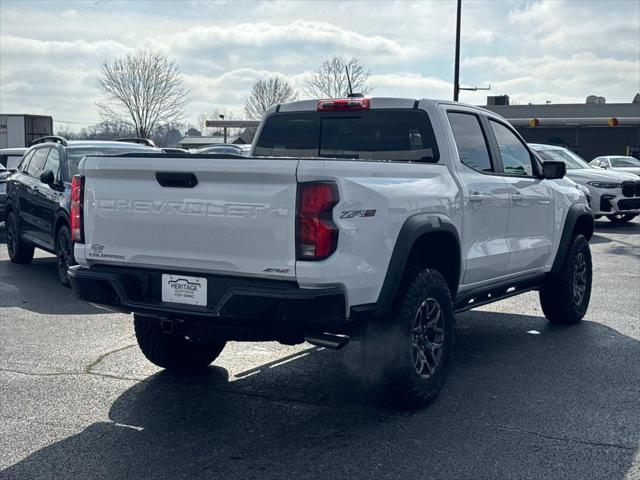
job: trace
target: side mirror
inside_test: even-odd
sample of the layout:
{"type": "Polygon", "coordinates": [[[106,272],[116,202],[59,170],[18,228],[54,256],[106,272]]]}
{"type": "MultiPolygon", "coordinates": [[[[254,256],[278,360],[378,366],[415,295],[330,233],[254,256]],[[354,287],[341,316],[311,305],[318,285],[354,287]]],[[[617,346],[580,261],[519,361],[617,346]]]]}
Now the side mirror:
{"type": "Polygon", "coordinates": [[[566,173],[566,166],[564,162],[558,161],[545,161],[543,165],[543,177],[546,179],[559,179],[564,177],[566,173]]]}
{"type": "Polygon", "coordinates": [[[54,173],[50,170],[46,170],[41,173],[40,177],[40,181],[45,184],[52,186],[55,182],[55,177],[54,173]]]}

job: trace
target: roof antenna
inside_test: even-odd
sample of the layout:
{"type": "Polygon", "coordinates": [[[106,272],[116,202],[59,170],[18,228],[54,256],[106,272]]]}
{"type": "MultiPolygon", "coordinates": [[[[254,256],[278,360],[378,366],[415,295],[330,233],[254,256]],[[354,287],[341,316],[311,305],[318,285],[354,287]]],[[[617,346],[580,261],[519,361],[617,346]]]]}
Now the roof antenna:
{"type": "Polygon", "coordinates": [[[353,93],[352,86],[350,78],[348,66],[346,64],[345,66],[346,76],[347,78],[349,90],[348,97],[353,97],[353,93]]]}
{"type": "Polygon", "coordinates": [[[349,91],[349,92],[347,96],[349,98],[359,98],[363,97],[363,95],[359,93],[354,93],[352,89],[352,86],[350,78],[348,66],[346,64],[345,66],[346,75],[348,83],[349,91]]]}

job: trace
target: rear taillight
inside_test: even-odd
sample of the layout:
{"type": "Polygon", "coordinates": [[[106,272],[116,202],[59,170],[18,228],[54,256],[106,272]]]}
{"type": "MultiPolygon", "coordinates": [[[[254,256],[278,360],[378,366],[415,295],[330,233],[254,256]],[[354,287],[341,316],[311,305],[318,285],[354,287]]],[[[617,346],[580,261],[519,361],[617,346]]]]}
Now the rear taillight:
{"type": "Polygon", "coordinates": [[[338,188],[333,182],[310,182],[298,184],[297,207],[297,236],[296,247],[298,260],[320,260],[328,257],[336,250],[338,238],[338,229],[332,220],[332,210],[339,200],[338,188]]]}
{"type": "Polygon", "coordinates": [[[70,209],[71,219],[71,240],[78,243],[84,243],[83,216],[84,184],[85,179],[83,175],[74,175],[72,179],[71,196],[71,205],[70,209]]]}
{"type": "Polygon", "coordinates": [[[368,110],[370,107],[370,99],[366,98],[350,98],[346,99],[320,100],[317,104],[317,111],[340,111],[363,110],[368,110]]]}

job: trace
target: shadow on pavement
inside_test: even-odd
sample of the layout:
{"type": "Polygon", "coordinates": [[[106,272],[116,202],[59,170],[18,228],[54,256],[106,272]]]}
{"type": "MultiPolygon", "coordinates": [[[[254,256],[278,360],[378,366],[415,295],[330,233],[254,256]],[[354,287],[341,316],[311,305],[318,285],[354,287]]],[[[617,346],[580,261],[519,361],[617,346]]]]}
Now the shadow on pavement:
{"type": "Polygon", "coordinates": [[[35,258],[30,264],[14,264],[8,260],[0,260],[0,307],[17,307],[37,313],[54,315],[69,314],[96,314],[105,312],[85,302],[77,300],[71,289],[61,286],[58,275],[55,256],[40,258],[35,258]]]}
{"type": "Polygon", "coordinates": [[[612,240],[596,233],[595,233],[589,241],[590,244],[595,244],[610,243],[612,240]]]}
{"type": "Polygon", "coordinates": [[[359,349],[356,343],[339,352],[311,349],[309,353],[283,363],[266,365],[230,383],[226,369],[211,367],[205,376],[179,379],[162,371],[130,387],[111,405],[108,422],[94,423],[78,434],[37,451],[0,474],[0,478],[156,478],[478,478],[600,478],[623,479],[631,466],[640,442],[640,390],[640,342],[593,321],[569,328],[551,328],[542,317],[481,312],[461,315],[457,332],[454,368],[445,389],[431,406],[415,413],[392,412],[376,406],[368,389],[363,387],[354,364],[359,349]]]}
{"type": "Polygon", "coordinates": [[[601,233],[613,233],[632,234],[636,234],[640,233],[640,223],[637,219],[630,222],[621,224],[616,224],[611,222],[607,220],[599,220],[595,221],[595,226],[596,232],[601,233]]]}

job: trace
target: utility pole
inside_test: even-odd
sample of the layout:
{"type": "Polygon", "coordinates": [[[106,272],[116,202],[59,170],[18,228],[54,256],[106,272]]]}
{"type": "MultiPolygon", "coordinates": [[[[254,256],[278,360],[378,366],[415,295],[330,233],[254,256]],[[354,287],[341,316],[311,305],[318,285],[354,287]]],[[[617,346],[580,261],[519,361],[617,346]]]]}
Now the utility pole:
{"type": "Polygon", "coordinates": [[[461,21],[461,0],[457,0],[457,8],[456,31],[455,58],[454,75],[454,91],[453,100],[458,102],[460,86],[459,84],[460,52],[460,43],[461,21]]]}

